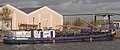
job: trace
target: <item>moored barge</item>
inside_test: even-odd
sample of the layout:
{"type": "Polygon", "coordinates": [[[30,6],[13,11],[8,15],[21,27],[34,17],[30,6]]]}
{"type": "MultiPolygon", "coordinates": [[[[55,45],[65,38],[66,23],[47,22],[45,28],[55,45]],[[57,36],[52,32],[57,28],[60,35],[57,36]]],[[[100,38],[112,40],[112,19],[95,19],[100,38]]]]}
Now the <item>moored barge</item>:
{"type": "Polygon", "coordinates": [[[13,31],[12,30],[11,35],[8,35],[4,36],[3,41],[4,39],[4,43],[8,44],[12,43],[16,44],[21,43],[26,43],[24,44],[29,43],[33,44],[36,43],[58,43],[69,42],[73,42],[88,41],[92,41],[107,40],[112,40],[115,34],[114,30],[109,30],[106,32],[94,32],[91,30],[88,29],[84,30],[79,30],[79,33],[77,35],[73,35],[74,33],[70,35],[71,34],[68,35],[57,32],[54,30],[41,31],[35,30],[20,31],[13,31]],[[89,34],[84,34],[84,33],[88,33],[89,34]]]}

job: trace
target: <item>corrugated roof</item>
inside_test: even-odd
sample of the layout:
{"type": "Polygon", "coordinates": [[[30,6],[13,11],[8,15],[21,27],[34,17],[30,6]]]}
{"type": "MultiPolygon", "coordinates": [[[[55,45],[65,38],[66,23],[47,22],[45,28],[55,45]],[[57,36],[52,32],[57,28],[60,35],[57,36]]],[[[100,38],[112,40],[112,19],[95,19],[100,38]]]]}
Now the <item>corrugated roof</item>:
{"type": "Polygon", "coordinates": [[[20,10],[28,14],[38,9],[43,8],[41,7],[35,7],[33,8],[19,8],[20,10]]]}
{"type": "Polygon", "coordinates": [[[66,14],[62,16],[74,16],[85,15],[94,15],[98,16],[109,15],[113,16],[114,15],[120,15],[120,14],[116,13],[92,13],[88,14],[66,14]]]}

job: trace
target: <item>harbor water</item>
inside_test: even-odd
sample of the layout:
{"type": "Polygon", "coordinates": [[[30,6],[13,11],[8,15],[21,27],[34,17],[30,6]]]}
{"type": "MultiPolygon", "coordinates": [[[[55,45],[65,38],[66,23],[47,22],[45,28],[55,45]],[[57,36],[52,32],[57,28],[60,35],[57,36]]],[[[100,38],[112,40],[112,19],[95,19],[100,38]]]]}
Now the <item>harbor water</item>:
{"type": "Polygon", "coordinates": [[[6,44],[0,43],[0,50],[120,50],[120,39],[115,39],[112,41],[101,41],[87,42],[77,42],[63,43],[47,44],[6,44]]]}

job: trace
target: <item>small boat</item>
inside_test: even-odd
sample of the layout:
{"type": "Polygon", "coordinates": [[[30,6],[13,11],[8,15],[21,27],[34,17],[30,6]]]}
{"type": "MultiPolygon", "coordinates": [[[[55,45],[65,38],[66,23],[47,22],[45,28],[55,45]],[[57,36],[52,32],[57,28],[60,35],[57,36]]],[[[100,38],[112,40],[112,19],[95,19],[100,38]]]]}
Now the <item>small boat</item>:
{"type": "Polygon", "coordinates": [[[8,44],[12,44],[10,43],[15,44],[20,44],[25,43],[23,44],[27,44],[31,43],[29,44],[40,43],[58,43],[69,42],[73,42],[88,41],[92,41],[107,40],[112,40],[115,35],[115,31],[113,30],[109,30],[105,32],[106,31],[102,32],[92,32],[94,31],[87,29],[83,29],[85,30],[79,30],[79,33],[75,35],[74,33],[72,34],[64,34],[57,32],[54,30],[50,30],[42,31],[34,30],[20,31],[11,31],[11,35],[8,35],[4,36],[3,41],[4,39],[4,43],[8,44]]]}

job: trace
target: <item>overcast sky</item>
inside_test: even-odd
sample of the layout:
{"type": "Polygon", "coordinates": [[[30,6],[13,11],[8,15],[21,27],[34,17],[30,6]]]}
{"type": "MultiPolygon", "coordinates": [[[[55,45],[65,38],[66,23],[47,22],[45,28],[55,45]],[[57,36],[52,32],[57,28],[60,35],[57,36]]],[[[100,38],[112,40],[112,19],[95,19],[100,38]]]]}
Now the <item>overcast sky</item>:
{"type": "Polygon", "coordinates": [[[119,7],[120,3],[120,0],[0,0],[0,4],[10,4],[16,7],[20,7],[18,8],[23,7],[21,8],[26,7],[33,7],[46,6],[50,7],[61,13],[87,13],[102,12],[114,12],[118,13],[116,12],[120,13],[120,5],[119,7]]]}
{"type": "Polygon", "coordinates": [[[16,7],[21,8],[30,7],[34,7],[47,6],[53,9],[61,14],[65,14],[78,13],[100,13],[107,12],[116,13],[120,13],[120,5],[119,7],[120,3],[120,0],[0,0],[0,4],[2,5],[3,4],[10,4],[16,7]]]}

